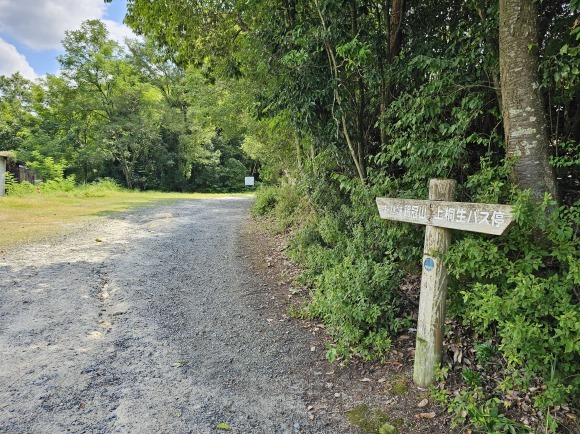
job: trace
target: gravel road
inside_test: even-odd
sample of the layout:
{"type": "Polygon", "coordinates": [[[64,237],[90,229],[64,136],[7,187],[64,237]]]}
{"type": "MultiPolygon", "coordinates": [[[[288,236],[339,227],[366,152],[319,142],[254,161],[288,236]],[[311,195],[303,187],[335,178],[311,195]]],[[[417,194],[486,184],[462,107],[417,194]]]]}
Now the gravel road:
{"type": "Polygon", "coordinates": [[[0,433],[217,433],[340,433],[351,432],[343,417],[319,411],[314,418],[310,404],[316,376],[309,364],[312,357],[308,333],[294,322],[272,317],[267,289],[260,277],[252,272],[249,255],[240,239],[240,229],[249,223],[250,197],[231,197],[151,206],[96,220],[49,242],[30,244],[0,256],[0,433]]]}

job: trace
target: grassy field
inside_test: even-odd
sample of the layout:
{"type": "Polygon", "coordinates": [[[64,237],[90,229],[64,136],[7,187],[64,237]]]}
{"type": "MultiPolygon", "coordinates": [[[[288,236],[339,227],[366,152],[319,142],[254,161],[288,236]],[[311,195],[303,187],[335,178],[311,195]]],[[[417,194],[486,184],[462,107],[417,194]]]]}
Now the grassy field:
{"type": "Polygon", "coordinates": [[[193,200],[230,196],[230,194],[193,194],[121,191],[117,190],[99,190],[83,189],[67,193],[32,194],[20,196],[0,196],[0,250],[22,243],[41,240],[57,234],[65,230],[68,225],[101,216],[122,212],[132,208],[147,206],[161,202],[168,202],[182,200],[193,200]]]}

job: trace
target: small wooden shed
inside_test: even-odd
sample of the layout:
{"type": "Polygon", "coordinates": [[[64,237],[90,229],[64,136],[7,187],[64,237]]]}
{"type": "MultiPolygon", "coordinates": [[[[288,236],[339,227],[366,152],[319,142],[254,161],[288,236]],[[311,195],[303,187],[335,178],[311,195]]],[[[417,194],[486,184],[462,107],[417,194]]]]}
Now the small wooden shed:
{"type": "Polygon", "coordinates": [[[0,196],[3,196],[5,193],[5,177],[7,165],[7,161],[11,154],[7,152],[3,151],[0,151],[0,196]]]}

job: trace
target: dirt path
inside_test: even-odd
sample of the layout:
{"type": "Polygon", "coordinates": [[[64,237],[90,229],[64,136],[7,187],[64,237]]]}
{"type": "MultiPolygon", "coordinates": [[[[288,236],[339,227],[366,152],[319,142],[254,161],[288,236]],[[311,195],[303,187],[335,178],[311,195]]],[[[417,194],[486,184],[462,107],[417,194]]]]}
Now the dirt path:
{"type": "Polygon", "coordinates": [[[0,257],[0,433],[218,433],[217,425],[226,422],[234,433],[352,432],[336,415],[308,414],[312,370],[307,367],[311,352],[308,332],[285,320],[273,319],[263,282],[253,274],[238,235],[242,225],[247,223],[250,198],[182,202],[170,205],[150,207],[94,222],[76,233],[47,244],[30,245],[0,257]]]}

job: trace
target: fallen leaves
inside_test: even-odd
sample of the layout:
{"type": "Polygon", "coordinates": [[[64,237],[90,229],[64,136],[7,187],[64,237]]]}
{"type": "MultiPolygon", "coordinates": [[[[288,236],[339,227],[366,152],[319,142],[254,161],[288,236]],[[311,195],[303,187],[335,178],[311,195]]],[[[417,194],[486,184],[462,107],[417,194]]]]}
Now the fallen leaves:
{"type": "Polygon", "coordinates": [[[426,398],[422,400],[418,403],[417,407],[421,408],[426,406],[428,403],[429,402],[427,398],[426,398]]]}
{"type": "Polygon", "coordinates": [[[435,418],[436,414],[435,412],[429,412],[427,413],[421,413],[415,416],[415,418],[430,419],[431,419],[435,418]]]}
{"type": "Polygon", "coordinates": [[[230,425],[226,422],[222,422],[217,424],[216,428],[220,430],[228,430],[230,429],[230,425]]]}

